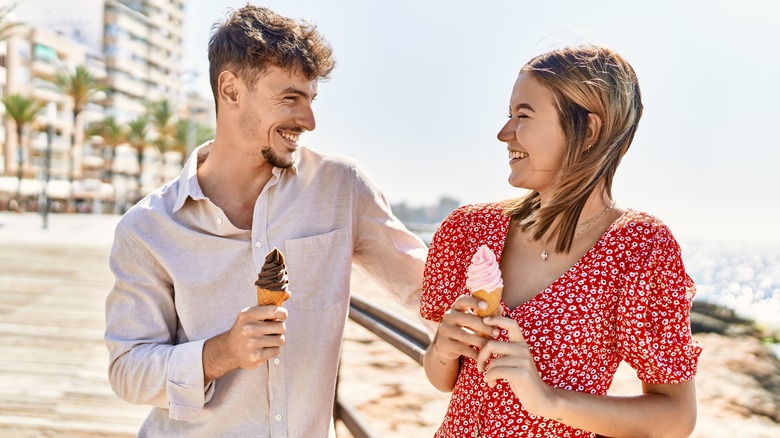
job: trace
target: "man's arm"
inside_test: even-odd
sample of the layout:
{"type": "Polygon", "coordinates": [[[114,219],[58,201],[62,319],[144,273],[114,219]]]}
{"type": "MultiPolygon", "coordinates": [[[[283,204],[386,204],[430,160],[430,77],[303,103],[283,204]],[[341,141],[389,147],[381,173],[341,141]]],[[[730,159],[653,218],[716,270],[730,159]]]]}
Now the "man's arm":
{"type": "MultiPolygon", "coordinates": [[[[354,197],[353,225],[355,248],[354,252],[355,262],[362,268],[398,301],[417,315],[419,310],[423,273],[427,248],[420,238],[412,233],[392,214],[387,201],[371,179],[359,166],[355,165],[352,170],[354,197]]],[[[426,322],[426,328],[431,332],[432,326],[426,322]]]]}
{"type": "MultiPolygon", "coordinates": [[[[174,346],[177,321],[171,279],[165,271],[141,245],[132,238],[134,232],[120,221],[110,257],[110,267],[115,276],[115,283],[106,300],[106,323],[105,342],[110,353],[109,379],[114,392],[122,399],[135,404],[150,404],[163,408],[169,408],[168,383],[173,376],[166,372],[171,361],[185,363],[200,359],[201,344],[195,342],[174,346]]],[[[195,374],[201,372],[194,367],[180,374],[195,374]]],[[[180,375],[178,381],[183,382],[193,378],[183,379],[186,375],[180,375]]]]}

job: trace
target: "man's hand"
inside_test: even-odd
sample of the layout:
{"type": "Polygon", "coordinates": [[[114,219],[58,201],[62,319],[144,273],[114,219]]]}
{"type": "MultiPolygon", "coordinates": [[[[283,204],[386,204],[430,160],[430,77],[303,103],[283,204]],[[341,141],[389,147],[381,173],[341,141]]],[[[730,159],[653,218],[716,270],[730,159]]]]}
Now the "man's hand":
{"type": "Polygon", "coordinates": [[[279,354],[281,346],[285,343],[284,334],[286,329],[284,321],[287,317],[287,309],[271,305],[259,307],[249,307],[242,310],[231,328],[226,332],[206,341],[204,345],[203,358],[204,380],[207,383],[226,374],[235,369],[253,369],[279,354]]]}

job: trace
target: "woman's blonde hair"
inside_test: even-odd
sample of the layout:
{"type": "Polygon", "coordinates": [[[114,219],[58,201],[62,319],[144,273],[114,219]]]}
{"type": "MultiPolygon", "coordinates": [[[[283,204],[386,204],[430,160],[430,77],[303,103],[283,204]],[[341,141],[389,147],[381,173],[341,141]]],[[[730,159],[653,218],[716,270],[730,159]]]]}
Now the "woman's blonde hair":
{"type": "Polygon", "coordinates": [[[555,248],[556,252],[569,252],[582,209],[594,189],[601,186],[610,197],[613,178],[621,159],[631,144],[643,111],[640,89],[635,72],[626,60],[609,48],[593,45],[583,45],[558,49],[533,58],[520,70],[520,74],[530,74],[553,93],[558,110],[560,123],[565,133],[567,144],[562,166],[553,183],[554,194],[550,201],[540,208],[540,194],[534,191],[508,204],[508,213],[537,240],[541,239],[559,215],[561,220],[550,238],[557,238],[555,248]],[[588,132],[589,114],[597,115],[602,122],[594,143],[584,144],[588,132]]]}

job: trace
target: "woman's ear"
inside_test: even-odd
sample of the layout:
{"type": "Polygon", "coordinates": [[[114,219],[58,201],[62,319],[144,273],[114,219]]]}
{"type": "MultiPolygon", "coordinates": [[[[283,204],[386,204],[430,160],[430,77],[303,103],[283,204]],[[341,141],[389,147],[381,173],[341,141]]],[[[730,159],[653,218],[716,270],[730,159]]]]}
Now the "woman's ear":
{"type": "Polygon", "coordinates": [[[596,144],[599,138],[602,125],[602,121],[599,115],[592,113],[588,113],[587,129],[585,139],[586,150],[590,150],[591,146],[596,144]]]}
{"type": "Polygon", "coordinates": [[[239,96],[239,79],[231,72],[226,70],[226,71],[221,72],[218,78],[218,94],[220,102],[224,104],[227,107],[235,106],[238,102],[239,96]]]}

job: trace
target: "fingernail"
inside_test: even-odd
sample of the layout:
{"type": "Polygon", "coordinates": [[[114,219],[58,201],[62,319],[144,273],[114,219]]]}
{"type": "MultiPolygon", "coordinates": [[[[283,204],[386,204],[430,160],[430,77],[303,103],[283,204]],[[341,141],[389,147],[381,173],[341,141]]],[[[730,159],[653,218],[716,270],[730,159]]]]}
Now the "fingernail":
{"type": "Polygon", "coordinates": [[[478,303],[478,307],[482,309],[487,309],[488,305],[486,302],[482,301],[481,301],[478,303]]]}
{"type": "Polygon", "coordinates": [[[493,336],[496,337],[500,334],[500,331],[498,329],[494,329],[493,332],[493,336]]]}

